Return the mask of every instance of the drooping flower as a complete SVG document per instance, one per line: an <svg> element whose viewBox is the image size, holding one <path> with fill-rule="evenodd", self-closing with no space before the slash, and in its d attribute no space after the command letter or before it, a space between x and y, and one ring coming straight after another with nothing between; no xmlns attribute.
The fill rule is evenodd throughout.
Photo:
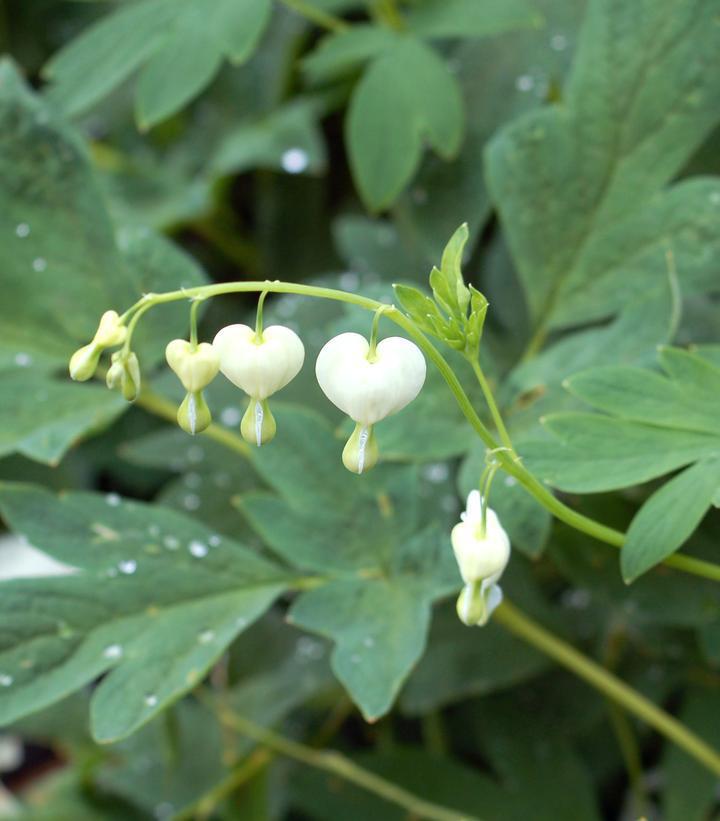
<svg viewBox="0 0 720 821"><path fill-rule="evenodd" d="M457 606L458 616L466 625L484 625L502 599L502 591L497 583L505 569L510 557L510 541L495 512L487 507L484 523L482 512L482 499L478 490L473 490L468 496L466 510L461 515L461 521L455 525L451 533L451 541L460 572L465 585L458 599Z"/></svg>
<svg viewBox="0 0 720 821"><path fill-rule="evenodd" d="M361 474L376 464L378 453L373 428L374 424L401 410L417 396L423 386L426 374L426 364L423 355L415 344L401 337L389 337L378 343L374 351L366 338L360 334L348 332L339 335L328 341L320 352L316 364L316 374L319 385L330 401L355 421L356 426L343 451L343 462L348 469Z"/></svg>
<svg viewBox="0 0 720 821"><path fill-rule="evenodd" d="M139 363L137 356L134 352L127 352L119 351L113 354L110 367L106 375L106 384L109 389L119 389L126 400L130 402L134 401L139 394L141 386L141 375Z"/></svg>
<svg viewBox="0 0 720 821"><path fill-rule="evenodd" d="M212 421L212 416L202 392L217 375L220 364L219 354L209 342L196 344L182 339L176 339L167 344L166 351L166 359L171 369L176 373L187 393L178 410L177 417L178 423L182 429L193 435L206 429Z"/></svg>
<svg viewBox="0 0 720 821"><path fill-rule="evenodd" d="M219 356L221 373L250 397L249 405L241 423L241 433L246 440L259 446L271 440L275 436L276 426L268 405L267 399L288 384L301 370L304 360L304 346L297 334L285 326L274 325L263 329L260 333L246 325L236 324L221 329L214 338L213 345Z"/></svg>

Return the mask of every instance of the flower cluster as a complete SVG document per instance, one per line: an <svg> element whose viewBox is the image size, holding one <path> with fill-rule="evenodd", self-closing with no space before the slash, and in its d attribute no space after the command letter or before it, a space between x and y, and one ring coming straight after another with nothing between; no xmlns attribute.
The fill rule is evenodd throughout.
<svg viewBox="0 0 720 821"><path fill-rule="evenodd" d="M299 336L289 328L279 325L262 328L260 307L256 329L237 323L222 328L211 343L192 340L174 339L166 346L166 361L183 385L186 395L177 412L177 422L189 434L199 434L211 424L212 415L202 392L220 372L248 396L248 405L240 426L241 435L248 442L261 447L276 435L276 424L267 400L294 379L304 365L305 349ZM403 337L390 337L376 343L374 330L370 341L356 333L343 333L328 341L318 355L315 369L318 382L326 397L355 422L355 428L343 451L343 464L354 473L362 474L374 466L378 459L378 448L373 425L407 406L420 392L426 376L426 361L417 346ZM108 311L103 316L92 342L75 353L70 362L70 376L77 380L88 380L96 371L100 356L106 348L123 345L113 356L106 380L109 388L120 389L127 400L134 401L140 393L140 368L137 356L128 347L130 339L122 318L115 311Z"/></svg>

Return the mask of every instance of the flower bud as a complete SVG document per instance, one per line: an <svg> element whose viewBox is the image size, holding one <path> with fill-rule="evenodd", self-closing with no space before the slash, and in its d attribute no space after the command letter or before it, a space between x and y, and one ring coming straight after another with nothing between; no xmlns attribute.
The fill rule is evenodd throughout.
<svg viewBox="0 0 720 821"><path fill-rule="evenodd" d="M342 455L343 464L350 471L359 474L371 469L378 462L379 452L374 432L372 426L367 426L357 423L351 436L345 445Z"/></svg>
<svg viewBox="0 0 720 821"><path fill-rule="evenodd" d="M69 363L69 372L72 379L78 381L87 381L93 376L97 368L102 350L95 343L90 343L77 350L72 356Z"/></svg>
<svg viewBox="0 0 720 821"><path fill-rule="evenodd" d="M123 343L127 334L127 328L121 323L120 318L115 310L105 311L102 316L94 337L93 342L102 348L112 347Z"/></svg>
<svg viewBox="0 0 720 821"><path fill-rule="evenodd" d="M466 510L461 516L461 520L452 530L451 541L463 581L468 584L489 579L494 583L502 575L510 555L510 542L507 534L500 524L497 516L490 508L486 512L486 520L484 532L482 525L482 501L478 490L473 490L468 497Z"/></svg>
<svg viewBox="0 0 720 821"><path fill-rule="evenodd" d="M215 348L210 343L201 343L195 346L186 340L175 339L166 346L166 357L168 364L178 377L188 393L195 393L204 389L217 375L220 365L219 355Z"/></svg>
<svg viewBox="0 0 720 821"><path fill-rule="evenodd" d="M203 392L189 392L179 407L177 414L177 420L180 427L188 433L194 435L203 431L211 424L212 416L202 393Z"/></svg>
<svg viewBox="0 0 720 821"><path fill-rule="evenodd" d="M423 386L426 374L426 365L423 355L415 344L401 337L388 337L378 344L374 355L369 359L370 346L366 338L356 333L343 333L328 341L320 352L316 364L316 374L319 385L330 401L360 425L369 426L401 410L417 396Z"/></svg>
<svg viewBox="0 0 720 821"><path fill-rule="evenodd" d="M241 323L222 328L214 338L213 345L219 356L221 373L254 400L264 400L288 384L300 372L304 359L304 347L299 337L289 328L277 325L265 328L259 336L253 329Z"/></svg>
<svg viewBox="0 0 720 821"><path fill-rule="evenodd" d="M135 353L126 354L121 350L112 355L111 366L106 375L106 383L109 389L119 389L126 400L131 402L135 400L139 394L141 385L141 377L138 359Z"/></svg>
<svg viewBox="0 0 720 821"><path fill-rule="evenodd" d="M276 436L276 423L266 400L251 399L241 422L241 434L244 440L259 447L269 442Z"/></svg>
<svg viewBox="0 0 720 821"><path fill-rule="evenodd" d="M487 582L474 582L464 586L458 598L456 608L459 619L467 626L484 626L494 611L501 602L503 597L501 588L496 584L487 584Z"/></svg>

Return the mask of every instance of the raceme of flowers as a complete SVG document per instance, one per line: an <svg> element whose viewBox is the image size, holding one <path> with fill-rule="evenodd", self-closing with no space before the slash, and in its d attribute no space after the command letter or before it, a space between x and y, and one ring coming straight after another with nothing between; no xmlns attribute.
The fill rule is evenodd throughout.
<svg viewBox="0 0 720 821"><path fill-rule="evenodd" d="M276 433L276 424L267 400L293 380L304 365L305 351L302 341L293 330L280 324L262 328L260 321L255 329L243 324L234 324L222 328L211 343L174 339L166 346L166 361L184 387L186 395L177 412L177 422L189 434L199 434L211 424L212 415L202 392L220 372L248 396L248 405L240 426L241 435L247 442L260 446L272 440ZM377 343L355 333L342 333L325 344L316 361L316 377L327 398L355 422L355 428L343 451L343 462L350 471L361 474L373 467L379 458L373 425L407 406L419 393L425 381L426 367L423 355L415 344L404 338L390 337ZM112 362L106 377L108 388L120 390L126 399L133 402L140 393L141 378L138 357L129 349L127 329L116 312L108 311L103 315L93 341L73 354L69 368L71 377L81 382L90 379L96 371L101 354L109 347L124 345L112 355Z"/></svg>
<svg viewBox="0 0 720 821"><path fill-rule="evenodd" d="M194 327L191 340L173 339L166 347L166 360L187 393L176 414L179 426L193 436L210 426L213 417L202 392L220 372L248 396L248 405L239 427L243 439L259 447L273 440L277 427L267 400L291 382L304 365L305 351L300 337L289 328L277 324L263 329L260 307L256 329L238 323L221 328L211 343L197 342ZM376 342L377 315L370 341L358 333L342 333L327 341L318 356L314 370L320 387L328 399L355 422L355 428L341 453L346 469L361 475L377 463L379 454L373 426L404 408L421 392L426 376L426 362L418 346L403 337L390 337ZM451 543L464 585L457 601L458 617L467 626L485 625L503 597L498 582L510 558L510 541L497 516L477 489L468 496L466 509L451 533ZM124 346L113 354L106 379L109 389L119 389L130 402L139 396L141 380L138 356L129 349L130 337L121 317L114 311L106 311L91 342L74 353L69 366L71 378L82 382L91 378L98 367L100 356L108 347Z"/></svg>

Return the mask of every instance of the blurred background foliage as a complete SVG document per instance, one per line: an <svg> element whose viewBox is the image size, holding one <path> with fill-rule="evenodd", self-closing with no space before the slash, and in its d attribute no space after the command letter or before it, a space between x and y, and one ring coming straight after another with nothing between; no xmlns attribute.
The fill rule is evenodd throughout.
<svg viewBox="0 0 720 821"><path fill-rule="evenodd" d="M483 466L484 451L434 369L418 401L377 428L384 464L360 484L342 471L339 456L346 427L315 384L311 364L326 339L342 330L368 331L369 315L348 306L285 295L268 299L265 319L290 325L306 344L306 367L277 401L278 440L258 453L205 437L194 441L166 421L183 392L161 364L165 342L187 332L186 305L163 306L142 322L137 347L152 397L131 407L99 385L70 385L63 370L72 350L91 336L101 311L126 308L143 293L219 281L276 279L326 285L392 302L396 281L423 287L449 236L464 221L471 230L464 274L491 301L481 354L525 464L577 509L654 546L623 555L623 575L634 578L680 547L700 559L717 557L717 491L720 252L719 74L720 8L715 0L292 0L0 0L0 215L2 300L0 304L0 508L9 527L56 560L85 569L76 576L10 583L3 594L0 661L21 673L0 672L6 810L26 819L400 819L409 812L336 776L283 757L226 716L238 715L316 750L330 745L364 768L464 818L570 821L643 817L695 821L716 817L718 792L712 774L495 624L473 631L460 625L448 598L459 586L447 536ZM719 745L720 597L716 584L659 567L625 587L615 551L557 522L508 477L498 476L491 497L515 548L503 587L514 602ZM236 295L212 301L201 319L203 339L228 322L252 321L255 297ZM244 408L238 390L218 379L206 392L217 427L236 432ZM324 586L290 593L289 574L327 576ZM451 351L447 356L481 407L468 364ZM706 490L689 523L664 514L696 501L700 484ZM16 542L8 535L0 559L16 575ZM182 696L212 666L204 697ZM691 464L657 498L660 477ZM42 488L91 494L52 497Z"/></svg>

